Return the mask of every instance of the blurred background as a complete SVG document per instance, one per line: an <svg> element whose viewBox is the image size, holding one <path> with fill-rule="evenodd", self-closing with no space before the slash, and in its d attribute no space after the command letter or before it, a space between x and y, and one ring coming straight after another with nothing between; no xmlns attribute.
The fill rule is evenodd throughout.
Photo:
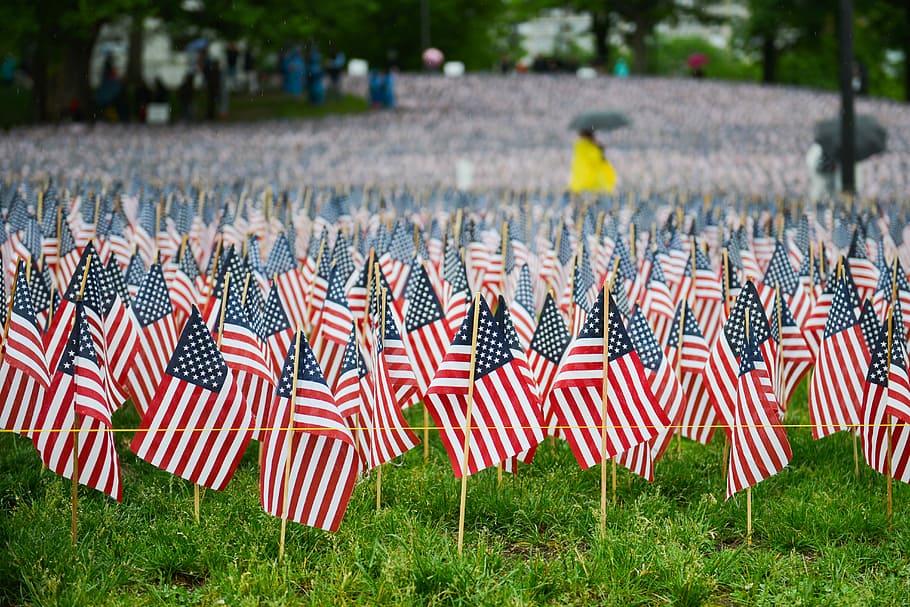
<svg viewBox="0 0 910 607"><path fill-rule="evenodd" d="M395 107L394 74L405 72L438 72L457 77L466 72L521 73L569 73L585 78L608 75L616 78L646 76L731 80L837 89L837 3L814 0L644 0L630 1L588 0L335 0L331 1L241 0L96 0L90 3L59 0L7 0L0 5L0 125L5 126L55 121L162 122L278 118L352 112ZM904 101L910 99L910 4L904 0L855 0L855 93Z"/></svg>

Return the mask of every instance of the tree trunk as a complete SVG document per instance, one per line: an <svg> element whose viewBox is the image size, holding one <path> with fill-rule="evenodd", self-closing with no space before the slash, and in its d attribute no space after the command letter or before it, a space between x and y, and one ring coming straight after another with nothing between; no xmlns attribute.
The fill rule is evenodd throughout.
<svg viewBox="0 0 910 607"><path fill-rule="evenodd" d="M131 20L131 24L129 33L127 62L125 78L127 86L133 90L142 82L144 76L143 71L144 23L144 18L141 16L134 16Z"/></svg>
<svg viewBox="0 0 910 607"><path fill-rule="evenodd" d="M95 118L94 97L90 82L91 56L97 34L100 28L100 23L92 32L88 38L82 38L71 40L67 45L63 57L62 84L67 103L72 99L77 100L85 117L93 121Z"/></svg>
<svg viewBox="0 0 910 607"><path fill-rule="evenodd" d="M777 80L777 70L778 50L776 46L774 34L767 34L763 37L762 44L762 83L775 83Z"/></svg>
<svg viewBox="0 0 910 607"><path fill-rule="evenodd" d="M595 48L595 65L609 69L609 40L610 24L608 12L594 12L592 15L592 33L594 38Z"/></svg>
<svg viewBox="0 0 910 607"><path fill-rule="evenodd" d="M630 45L633 56L633 69L635 74L645 74L648 69L648 51L647 38L649 31L643 24L638 23L630 36Z"/></svg>

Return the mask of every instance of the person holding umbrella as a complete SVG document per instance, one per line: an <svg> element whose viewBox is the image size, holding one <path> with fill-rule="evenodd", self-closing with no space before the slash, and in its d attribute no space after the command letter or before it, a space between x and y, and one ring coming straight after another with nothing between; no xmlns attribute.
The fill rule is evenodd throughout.
<svg viewBox="0 0 910 607"><path fill-rule="evenodd" d="M587 192L613 193L616 187L617 175L612 165L605 157L603 147L597 140L595 134L596 130L610 130L629 124L629 120L624 115L614 112L593 112L577 116L570 124L570 129L578 131L578 138L575 143L569 185L569 189L572 193Z"/></svg>

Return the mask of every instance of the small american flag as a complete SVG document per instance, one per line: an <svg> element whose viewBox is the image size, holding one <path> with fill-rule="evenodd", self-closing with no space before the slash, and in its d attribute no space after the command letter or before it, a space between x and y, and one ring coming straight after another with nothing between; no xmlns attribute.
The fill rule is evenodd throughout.
<svg viewBox="0 0 910 607"><path fill-rule="evenodd" d="M780 424L778 413L779 408L765 361L758 343L750 331L743 348L738 375L734 417L727 482L727 499L742 490L770 477L784 468L793 456L784 428Z"/></svg>
<svg viewBox="0 0 910 607"><path fill-rule="evenodd" d="M611 298L605 303L603 290L589 313L584 327L569 349L555 379L549 399L560 425L580 466L585 469L601 462L601 457L610 458L654 437L669 424L669 420L649 386L644 367L622 323L622 317ZM604 361L604 331L606 322L609 328L607 404L603 403ZM606 450L602 455L601 442L601 428L606 425ZM608 416L603 418L603 408Z"/></svg>
<svg viewBox="0 0 910 607"><path fill-rule="evenodd" d="M427 272L423 264L415 264L410 273L408 284L409 299L405 317L405 339L413 356L413 368L421 395L425 395L434 376L445 355L446 349L450 341L446 321L440 301L431 283Z"/></svg>
<svg viewBox="0 0 910 607"><path fill-rule="evenodd" d="M174 310L168 292L162 268L159 264L154 264L150 270L132 303L130 308L138 324L138 346L131 366L127 374L127 379L134 404L143 417L150 406L169 360L177 344L177 327L173 314Z"/></svg>
<svg viewBox="0 0 910 607"><path fill-rule="evenodd" d="M231 478L250 440L253 417L238 391L235 381L198 310L194 308L182 333L152 402L130 447L138 456L155 466L198 484L222 491Z"/></svg>
<svg viewBox="0 0 910 607"><path fill-rule="evenodd" d="M0 428L11 430L30 436L34 416L50 383L49 373L40 330L32 304L30 290L27 283L25 262L20 260L17 269L6 339L0 364L0 391L5 395L0 407Z"/></svg>
<svg viewBox="0 0 910 607"><path fill-rule="evenodd" d="M110 408L106 400L103 373L99 365L96 347L90 331L82 303L75 303L74 322L64 351L55 370L46 400L37 416L33 441L44 463L50 470L67 478L72 478L73 470L74 436L78 434L79 451L78 482L103 492L120 501L122 497L119 458L114 445Z"/></svg>
<svg viewBox="0 0 910 607"><path fill-rule="evenodd" d="M452 343L427 393L426 404L438 427L455 476L470 475L533 448L543 439L541 414L536 392L523 377L502 331L484 300L477 296ZM475 306L479 315L476 348L473 401L470 434L469 457L465 471L463 465L473 331Z"/></svg>
<svg viewBox="0 0 910 607"><path fill-rule="evenodd" d="M564 354L571 340L571 336L551 294L547 293L537 327L533 335L528 352L528 359L529 365L534 375L543 406L543 414L549 434L555 435L556 417L550 406L550 402L548 398L551 388Z"/></svg>
<svg viewBox="0 0 910 607"><path fill-rule="evenodd" d="M676 310L668 340L668 357L678 364L679 379L686 398L686 406L680 421L682 435L705 445L709 444L714 432L714 426L717 414L705 381L704 370L710 354L710 350L702 334L694 313L686 301L681 301ZM681 313L684 317L682 335L678 330Z"/></svg>
<svg viewBox="0 0 910 607"><path fill-rule="evenodd" d="M863 393L863 380L867 372L870 356L851 302L851 287L846 280L839 280L836 285L825 329L823 341L816 360L815 370L811 379L809 394L809 406L810 420L813 425L813 438L819 439L842 430L853 430L858 422Z"/></svg>

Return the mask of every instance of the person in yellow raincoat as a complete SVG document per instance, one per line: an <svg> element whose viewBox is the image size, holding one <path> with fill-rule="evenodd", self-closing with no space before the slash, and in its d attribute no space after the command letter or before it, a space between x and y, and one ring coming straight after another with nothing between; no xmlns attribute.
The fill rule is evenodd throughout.
<svg viewBox="0 0 910 607"><path fill-rule="evenodd" d="M616 185L616 173L611 164L604 156L602 148L596 141L593 130L584 130L579 133L579 137L575 144L570 178L569 189L572 193L587 192L597 192L614 193Z"/></svg>

